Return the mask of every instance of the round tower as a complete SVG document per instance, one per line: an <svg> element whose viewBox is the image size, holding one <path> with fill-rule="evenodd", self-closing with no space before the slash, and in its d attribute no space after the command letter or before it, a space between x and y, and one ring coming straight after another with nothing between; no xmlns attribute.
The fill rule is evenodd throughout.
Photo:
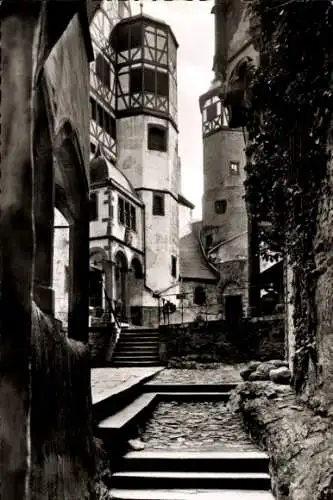
<svg viewBox="0 0 333 500"><path fill-rule="evenodd" d="M141 14L120 21L112 32L111 45L116 55L117 89L117 135L118 143L117 160L118 166L128 178L145 204L145 226L146 286L155 292L162 292L178 280L178 209L179 177L177 115L177 42L173 33L168 25L147 15Z"/></svg>
<svg viewBox="0 0 333 500"><path fill-rule="evenodd" d="M200 98L202 117L204 180L203 213L204 243L207 251L219 244L241 236L247 231L247 216L244 198L245 192L244 188L245 174L245 145L242 129L228 128L228 112L223 106L219 96L220 86L213 88ZM237 254L246 258L247 253L247 243L243 248L239 247Z"/></svg>

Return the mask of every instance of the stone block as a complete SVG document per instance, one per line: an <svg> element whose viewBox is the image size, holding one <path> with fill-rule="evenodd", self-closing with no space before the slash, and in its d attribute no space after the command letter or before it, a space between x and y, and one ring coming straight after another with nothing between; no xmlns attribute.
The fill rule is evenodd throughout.
<svg viewBox="0 0 333 500"><path fill-rule="evenodd" d="M255 370L248 367L243 370L240 371L240 375L244 381L250 380L249 379L250 375L254 372L254 371Z"/></svg>
<svg viewBox="0 0 333 500"><path fill-rule="evenodd" d="M271 381L276 383L278 384L282 384L286 385L290 384L291 378L291 373L290 371L287 367L283 366L282 367L271 369L269 373L270 379Z"/></svg>

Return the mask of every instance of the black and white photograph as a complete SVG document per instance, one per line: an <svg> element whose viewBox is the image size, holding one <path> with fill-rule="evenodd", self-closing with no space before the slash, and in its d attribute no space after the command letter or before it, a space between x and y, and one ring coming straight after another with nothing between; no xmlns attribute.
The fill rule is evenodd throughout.
<svg viewBox="0 0 333 500"><path fill-rule="evenodd" d="M0 500L333 500L333 0L0 0Z"/></svg>

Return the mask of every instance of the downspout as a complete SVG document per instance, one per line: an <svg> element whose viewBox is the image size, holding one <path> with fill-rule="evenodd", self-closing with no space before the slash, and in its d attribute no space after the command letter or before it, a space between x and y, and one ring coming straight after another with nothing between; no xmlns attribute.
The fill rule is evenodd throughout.
<svg viewBox="0 0 333 500"><path fill-rule="evenodd" d="M146 248L146 208L144 203L143 205L143 241L144 261L145 265L144 276L144 286L146 290L153 294L158 294L160 293L153 290L147 285L146 276L147 263Z"/></svg>
<svg viewBox="0 0 333 500"><path fill-rule="evenodd" d="M208 265L213 271L217 276L219 279L220 277L220 273L218 269L210 262L204 248L201 237L203 229L201 228L199 232L199 236L198 239L201 251Z"/></svg>

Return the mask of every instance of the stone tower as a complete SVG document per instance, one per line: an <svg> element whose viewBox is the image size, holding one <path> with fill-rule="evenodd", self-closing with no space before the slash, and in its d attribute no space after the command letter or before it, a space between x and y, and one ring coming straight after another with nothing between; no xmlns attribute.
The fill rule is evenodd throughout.
<svg viewBox="0 0 333 500"><path fill-rule="evenodd" d="M156 309L157 304L151 293L159 294L176 284L178 278L179 257L178 226L178 201L180 178L180 165L178 153L177 104L177 88L176 67L178 44L169 26L165 23L143 14L121 20L112 32L111 44L116 54L116 69L118 77L117 100L117 135L118 139L117 166L126 175L145 205L144 230L145 235L146 301L146 309L150 306Z"/></svg>
<svg viewBox="0 0 333 500"><path fill-rule="evenodd" d="M248 220L244 197L245 165L245 136L233 108L232 115L225 96L231 80L238 79L243 66L250 58L254 49L247 38L248 28L245 12L241 0L216 0L212 11L215 17L215 52L213 69L215 76L210 88L199 100L202 117L204 186L203 203L203 223L201 238L208 258L220 270L219 296L225 316L234 316L247 315L248 311Z"/></svg>

